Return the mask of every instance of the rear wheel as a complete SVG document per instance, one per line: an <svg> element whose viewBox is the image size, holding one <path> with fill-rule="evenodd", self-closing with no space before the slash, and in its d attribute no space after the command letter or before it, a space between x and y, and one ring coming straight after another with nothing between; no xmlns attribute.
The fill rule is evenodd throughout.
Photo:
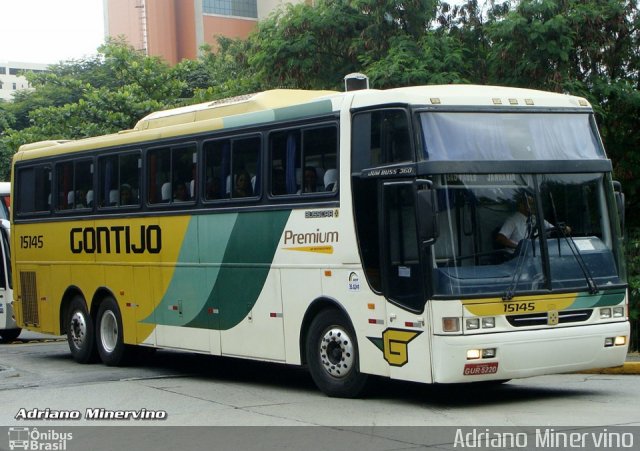
<svg viewBox="0 0 640 451"><path fill-rule="evenodd" d="M109 366L118 366L124 364L127 356L127 347L124 343L122 321L120 311L116 301L113 297L108 297L103 300L98 310L97 321L97 344L98 352L102 361Z"/></svg>
<svg viewBox="0 0 640 451"><path fill-rule="evenodd" d="M319 389L329 396L352 398L359 396L365 388L367 376L359 372L359 360L357 343L355 333L343 314L335 310L325 310L318 314L311 323L306 342L306 353L308 365L312 377Z"/></svg>
<svg viewBox="0 0 640 451"><path fill-rule="evenodd" d="M13 329L0 330L0 343L10 343L17 339L21 332L21 331L21 328Z"/></svg>
<svg viewBox="0 0 640 451"><path fill-rule="evenodd" d="M73 358L79 363L89 363L96 360L97 355L95 343L94 324L88 312L84 298L77 294L71 301L67 314L66 327L68 344Z"/></svg>

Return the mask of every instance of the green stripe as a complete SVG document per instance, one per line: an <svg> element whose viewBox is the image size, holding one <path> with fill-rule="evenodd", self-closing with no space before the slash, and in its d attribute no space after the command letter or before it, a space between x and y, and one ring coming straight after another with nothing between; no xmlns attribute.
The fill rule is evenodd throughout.
<svg viewBox="0 0 640 451"><path fill-rule="evenodd" d="M276 121L282 121L327 114L333 111L333 106L331 100L322 100L304 104L270 110L231 116L227 117L223 119L223 127L228 128L246 126Z"/></svg>
<svg viewBox="0 0 640 451"><path fill-rule="evenodd" d="M574 309L582 309L617 305L624 301L624 299L626 292L623 290L615 290L613 291L606 291L601 293L603 294L592 295L588 293L579 293L578 296L573 303L567 310Z"/></svg>
<svg viewBox="0 0 640 451"><path fill-rule="evenodd" d="M289 211L204 215L192 218L183 242L178 264L168 288L157 308L144 322L168 325L227 330L241 322L256 303L264 285L285 226L290 215ZM182 314L172 309L173 305L180 305ZM217 309L219 314L212 314L210 309ZM199 247L192 244L199 243Z"/></svg>

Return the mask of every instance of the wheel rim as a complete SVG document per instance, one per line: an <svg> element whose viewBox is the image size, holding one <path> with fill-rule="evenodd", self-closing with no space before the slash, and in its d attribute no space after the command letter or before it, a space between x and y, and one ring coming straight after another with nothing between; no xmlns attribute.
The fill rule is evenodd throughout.
<svg viewBox="0 0 640 451"><path fill-rule="evenodd" d="M75 347L79 349L82 348L87 338L87 327L86 318L82 311L75 311L71 317L69 334L70 332L71 339Z"/></svg>
<svg viewBox="0 0 640 451"><path fill-rule="evenodd" d="M322 366L327 373L335 378L343 378L347 376L353 368L355 359L355 351L352 339L346 331L340 327L336 326L332 326L326 330L321 339L320 344L320 359Z"/></svg>
<svg viewBox="0 0 640 451"><path fill-rule="evenodd" d="M114 351L118 341L118 325L117 320L113 312L109 310L106 310L102 317L100 325L100 337L103 349L110 353Z"/></svg>

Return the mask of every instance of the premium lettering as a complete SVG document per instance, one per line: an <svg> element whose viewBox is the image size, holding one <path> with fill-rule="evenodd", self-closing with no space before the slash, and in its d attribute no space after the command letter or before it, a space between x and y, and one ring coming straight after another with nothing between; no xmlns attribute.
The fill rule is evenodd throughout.
<svg viewBox="0 0 640 451"><path fill-rule="evenodd" d="M70 231L70 248L72 253L77 254L81 253L96 254L124 253L128 254L132 253L137 254L147 253L156 254L160 252L162 247L162 239L160 226L154 225L145 226L143 225L138 227L124 226L73 228Z"/></svg>
<svg viewBox="0 0 640 451"><path fill-rule="evenodd" d="M337 243L339 240L339 234L337 231L327 232L321 232L316 228L316 232L306 233L295 233L289 229L284 232L284 244L287 245L295 244L300 245L311 245L329 243Z"/></svg>

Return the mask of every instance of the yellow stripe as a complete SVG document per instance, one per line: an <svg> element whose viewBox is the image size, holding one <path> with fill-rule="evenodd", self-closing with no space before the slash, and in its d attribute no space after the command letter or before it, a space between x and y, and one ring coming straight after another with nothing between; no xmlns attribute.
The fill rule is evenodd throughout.
<svg viewBox="0 0 640 451"><path fill-rule="evenodd" d="M296 251L309 252L329 254L333 254L333 246L329 245L330 246L316 246L298 247L294 247L282 248L285 250L291 250Z"/></svg>
<svg viewBox="0 0 640 451"><path fill-rule="evenodd" d="M543 312L566 309L574 302L578 295L577 293L567 293L569 294L551 295L537 295L517 297L510 301L504 301L499 298L480 299L463 301L463 304L466 311L474 315L481 316L489 316L509 314L523 314Z"/></svg>
<svg viewBox="0 0 640 451"><path fill-rule="evenodd" d="M556 299L571 298L572 300L576 298L578 294L576 293L567 293L563 294L534 295L522 296L515 296L512 301L530 301L535 300ZM462 300L463 305L476 304L497 303L501 303L506 302L501 298L483 298L479 299Z"/></svg>

